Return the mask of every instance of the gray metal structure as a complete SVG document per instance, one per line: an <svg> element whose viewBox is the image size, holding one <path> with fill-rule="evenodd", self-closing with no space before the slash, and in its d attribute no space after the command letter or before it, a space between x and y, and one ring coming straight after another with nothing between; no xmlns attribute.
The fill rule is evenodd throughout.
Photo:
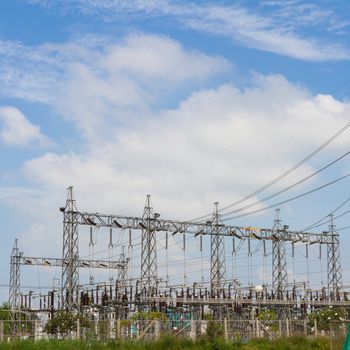
<svg viewBox="0 0 350 350"><path fill-rule="evenodd" d="M61 267L68 266L69 262L60 258L55 258L33 257L29 257L23 256L21 252L16 264L22 265L31 266L44 266ZM127 262L121 260L117 261L97 260L79 259L77 265L80 269L81 268L108 269L121 271L127 268Z"/></svg>
<svg viewBox="0 0 350 350"><path fill-rule="evenodd" d="M73 195L73 188L71 185L68 189L68 194L65 207L60 209L63 213L63 239L62 260L69 262L62 266L62 277L61 281L63 306L68 310L71 310L78 307L78 296L79 272L78 273L79 264L78 228L77 215L78 210Z"/></svg>
<svg viewBox="0 0 350 350"><path fill-rule="evenodd" d="M97 227L110 227L122 229L141 230L146 228L155 232L168 232L174 235L180 233L188 233L196 236L203 235L211 236L215 234L215 226L212 221L200 222L171 220L155 217L150 220L143 217L131 216L113 215L98 213L76 212L76 223L80 225L85 225ZM301 242L299 243L327 244L332 241L328 232L318 233L305 232L279 228L275 229L267 228L260 228L249 226L236 226L224 224L219 231L221 235L229 237L235 237L242 240L250 238L259 240L274 241L282 239L286 242L294 243ZM283 238L276 236L276 234L281 234L283 230Z"/></svg>
<svg viewBox="0 0 350 350"><path fill-rule="evenodd" d="M294 295L290 295L287 275L286 244L294 244L298 243L307 245L318 244L327 246L328 285L328 294L318 294L314 306L329 302L348 303L346 298L337 298L342 287L339 245L339 236L336 232L333 219L328 232L318 233L293 231L287 226L282 224L277 210L273 227L268 229L249 226L236 226L223 224L220 218L218 203L214 203L214 210L211 220L204 222L170 220L161 218L153 209L150 195L147 196L142 216L127 216L82 212L78 211L73 194L73 188L69 187L65 206L60 209L63 213L63 242L62 259L25 257L19 253L17 245L11 256L11 278L10 299L15 311L17 304L16 297L19 293L19 265L62 266L62 307L68 310L73 310L79 306L79 268L86 267L115 269L119 271L113 295L112 284L107 298L104 293L102 307L111 307L119 317L127 317L130 305L134 305L137 310L161 310L172 298L176 297L175 307L190 306L191 313L199 315L207 304L216 320L237 314L242 315L240 310L250 304L259 305L268 305L279 308L278 314L281 320L286 317L289 306L296 302ZM162 286L157 271L157 238L160 233L176 235L210 236L211 247L210 264L210 277L208 290L204 285L196 282L190 288L185 283L181 286ZM227 280L225 261L225 236L247 242L250 248L250 240L264 241L272 241L272 294L267 295L267 286L255 296L256 302L247 300L253 300L254 288L250 284L243 294L240 287L232 289L232 281ZM141 232L141 255L140 274L136 278L127 280L126 266L124 253L118 262L107 261L79 260L78 231L79 224L96 228L104 227L109 228L110 236L109 250L112 246L112 230L117 228L121 231L129 230L129 247L132 241L132 230ZM103 292L96 287L95 293L96 299L93 305L98 307L97 294ZM307 300L310 306L315 299L311 296ZM159 304L154 304L155 298L159 297Z"/></svg>
<svg viewBox="0 0 350 350"><path fill-rule="evenodd" d="M18 240L16 239L11 253L10 262L10 275L9 298L9 304L11 321L10 325L11 329L11 333L14 335L17 331L18 323L20 312L19 313L20 305L20 264L21 254L18 247Z"/></svg>
<svg viewBox="0 0 350 350"><path fill-rule="evenodd" d="M327 268L328 292L333 293L333 297L336 299L339 292L342 288L342 275L340 255L340 248L339 235L336 231L333 216L332 214L330 217L330 223L329 230L328 234L330 238L330 242L327 246Z"/></svg>
<svg viewBox="0 0 350 350"><path fill-rule="evenodd" d="M156 291L157 282L158 278L157 273L157 258L156 235L156 231L154 228L153 222L158 219L158 214L154 212L151 203L151 196L147 195L143 214L142 219L139 224L142 230L141 255L141 282L142 288L148 292L148 293L152 293L152 291Z"/></svg>
<svg viewBox="0 0 350 350"><path fill-rule="evenodd" d="M63 268L69 264L69 261L60 258L34 257L24 256L22 251L20 252L17 239L16 239L11 253L10 262L10 276L9 299L9 304L11 320L10 324L12 333L15 334L18 323L20 313L21 297L20 267L23 265L28 266L62 267ZM127 270L128 260L121 257L118 261L92 260L80 259L77 263L78 268L89 268L102 269L117 270L119 275L125 276L125 271Z"/></svg>
<svg viewBox="0 0 350 350"><path fill-rule="evenodd" d="M221 290L225 287L226 274L225 251L224 237L222 233L224 226L220 220L220 215L218 209L218 202L214 202L214 210L211 224L213 225L213 233L211 236L211 289L214 294L219 295Z"/></svg>
<svg viewBox="0 0 350 350"><path fill-rule="evenodd" d="M285 243L285 238L286 226L282 226L279 214L280 214L280 210L278 208L275 213L275 218L273 228L273 234L275 238L272 243L272 284L276 299L281 300L285 299L288 285L287 272L286 250Z"/></svg>

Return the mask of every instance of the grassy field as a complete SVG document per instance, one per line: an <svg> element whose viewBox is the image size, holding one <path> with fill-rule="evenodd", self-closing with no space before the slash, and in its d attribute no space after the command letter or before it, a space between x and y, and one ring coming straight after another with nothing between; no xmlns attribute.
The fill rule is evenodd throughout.
<svg viewBox="0 0 350 350"><path fill-rule="evenodd" d="M115 349L124 350L237 350L311 350L327 350L331 348L330 341L326 338L306 338L300 337L275 339L271 341L263 339L258 339L243 343L226 343L220 339L215 340L211 342L204 340L194 343L187 340L181 340L170 337L166 337L154 342L111 342L107 343L97 342L59 341L41 341L37 342L27 341L22 341L10 343L4 343L0 344L0 349L3 350L17 349L22 350L86 350L84 349L103 350ZM332 345L332 350L341 350L342 345L341 341L334 341Z"/></svg>

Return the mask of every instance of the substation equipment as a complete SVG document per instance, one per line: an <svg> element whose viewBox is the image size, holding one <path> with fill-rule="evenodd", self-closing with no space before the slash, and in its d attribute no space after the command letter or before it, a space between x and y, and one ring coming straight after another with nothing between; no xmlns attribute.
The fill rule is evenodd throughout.
<svg viewBox="0 0 350 350"><path fill-rule="evenodd" d="M100 318L119 320L127 320L138 312L161 312L168 318L203 320L209 313L214 320L251 320L262 310L267 308L274 311L279 319L306 319L308 313L326 306L339 306L349 309L348 293L342 285L342 277L339 235L332 220L328 231L317 233L290 230L288 226L282 224L277 209L273 227L268 229L248 226L243 227L227 225L221 221L218 203L215 203L212 219L203 222L167 220L163 218L152 209L150 194L146 199L143 216L106 215L79 211L73 195L73 188L69 187L65 206L59 209L63 215L63 242L61 258L28 257L21 253L16 242L12 251L10 265L10 283L9 304L13 321L12 332L16 332L16 322L23 313L47 314L50 318L58 311L64 310L88 315L98 313ZM157 254L159 252L158 241L161 234L165 243L162 248L169 252L169 237L183 235L183 247L185 251L186 237L196 237L201 253L203 249L202 238L208 236L210 241L210 280L206 282L200 279L190 284L170 284L158 275ZM141 233L140 265L137 267L138 277L128 278L129 259L123 254L116 260L105 260L81 259L79 255L79 226L89 226L91 235L93 229L106 228L110 235L109 248L112 244L112 236L124 231L129 233L129 245L132 245L135 231ZM271 244L271 257L270 266L272 273L270 284L242 286L239 280L227 277L225 254L225 243L232 240L232 255L236 252L238 245L247 244L247 255L255 254L250 248L251 241L258 241L265 257L267 244ZM290 245L293 259L295 246L304 245L307 253L311 246L319 246L319 259L327 259L327 283L321 288L313 289L295 281L288 281L288 272L286 252L286 245ZM20 270L22 265L31 266L53 266L62 268L60 287L51 290L45 295L40 294L39 303L32 300L35 292L21 293ZM84 268L107 269L115 273L116 279L97 284L79 284L79 271ZM326 249L325 257L321 256L322 246Z"/></svg>

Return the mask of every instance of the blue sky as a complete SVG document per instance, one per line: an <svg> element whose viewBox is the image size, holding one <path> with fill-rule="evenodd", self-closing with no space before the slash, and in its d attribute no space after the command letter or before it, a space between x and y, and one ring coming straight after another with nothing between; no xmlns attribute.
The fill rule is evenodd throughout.
<svg viewBox="0 0 350 350"><path fill-rule="evenodd" d="M9 266L9 256L14 238L18 237L24 254L56 257L61 255L61 218L58 208L64 203L67 185L74 185L80 209L122 214L141 215L145 194L152 193L155 209L168 218L189 219L211 212L214 200L226 206L265 184L302 159L347 123L349 119L350 4L346 1L327 1L309 2L296 0L276 1L181 1L63 0L59 1L35 0L4 1L0 3L0 200L3 242L0 249L3 266ZM346 179L313 195L281 206L282 219L292 228L301 229L329 213L348 197L349 180ZM258 201L312 173L348 150L348 133L344 133L318 155L268 191L251 200ZM346 158L326 171L259 207L266 206L310 190L347 173L349 169ZM234 220L231 224L271 227L273 218L272 210ZM53 278L59 278L60 271L49 272L45 270L40 278L30 272L26 285L51 285ZM0 300L7 299L8 268L0 271ZM349 284L349 257L343 248L344 282ZM87 252L87 236L81 233L81 252ZM337 223L338 227L346 226L348 218L345 214ZM344 246L350 242L344 229L341 233ZM256 280L263 278L258 270Z"/></svg>

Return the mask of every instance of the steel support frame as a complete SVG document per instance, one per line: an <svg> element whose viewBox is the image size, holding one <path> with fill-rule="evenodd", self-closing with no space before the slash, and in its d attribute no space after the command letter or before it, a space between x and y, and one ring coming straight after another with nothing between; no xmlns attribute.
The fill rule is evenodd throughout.
<svg viewBox="0 0 350 350"><path fill-rule="evenodd" d="M17 332L18 326L18 322L20 319L20 262L21 254L18 247L18 240L16 239L11 253L10 262L10 275L9 298L10 317L11 321L10 323L11 333L13 337Z"/></svg>
<svg viewBox="0 0 350 350"><path fill-rule="evenodd" d="M332 214L331 216L331 220L329 228L329 238L330 242L327 246L327 279L328 291L329 295L333 300L337 300L339 293L342 288L342 272L341 267L340 248L340 244L339 235L336 231Z"/></svg>
<svg viewBox="0 0 350 350"><path fill-rule="evenodd" d="M274 237L275 238L272 242L272 284L276 299L281 300L285 299L288 285L287 271L286 250L284 237L284 233L285 229L282 225L279 215L279 208L276 211L274 223L273 227Z"/></svg>
<svg viewBox="0 0 350 350"><path fill-rule="evenodd" d="M157 273L157 253L156 238L156 234L155 230L153 226L153 221L157 219L157 214L154 213L151 203L151 196L147 195L145 204L144 211L142 218L143 219L141 227L142 227L141 257L141 284L144 291L149 294L157 293L158 276Z"/></svg>
<svg viewBox="0 0 350 350"><path fill-rule="evenodd" d="M61 281L62 299L62 304L63 308L69 311L78 308L79 293L78 289L79 279L79 258L78 235L78 211L75 200L73 196L73 188L71 185L68 189L68 194L65 207L60 209L63 211L63 239L62 260L67 261L67 264L62 266L62 277Z"/></svg>

